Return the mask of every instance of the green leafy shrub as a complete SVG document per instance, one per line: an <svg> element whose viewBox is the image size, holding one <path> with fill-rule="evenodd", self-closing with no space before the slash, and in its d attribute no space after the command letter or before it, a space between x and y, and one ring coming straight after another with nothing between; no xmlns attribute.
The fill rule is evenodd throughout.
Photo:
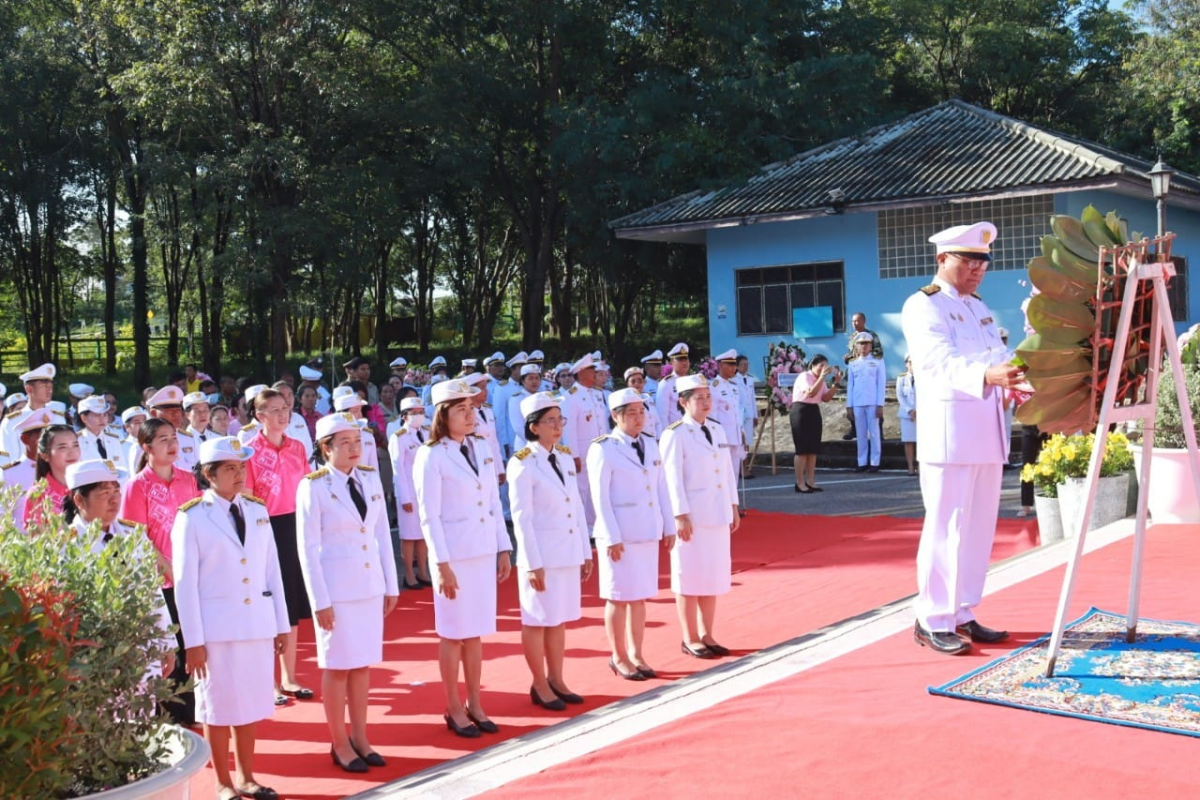
<svg viewBox="0 0 1200 800"><path fill-rule="evenodd" d="M79 538L56 514L49 514L26 535L15 528L9 518L0 521L0 570L8 574L9 585L20 592L46 586L60 600L51 606L53 612L69 618L74 627L72 647L43 669L67 681L61 690L46 698L45 719L65 714L74 725L71 735L46 744L54 749L66 781L41 796L76 796L118 786L154 773L165 754L158 707L171 691L158 666L173 641L166 639L160 626L161 584L153 548L142 534L114 538L100 554L90 552L95 535ZM29 796L7 785L14 776L7 769L0 776L0 797ZM30 739L36 734L29 728L17 734Z"/></svg>
<svg viewBox="0 0 1200 800"><path fill-rule="evenodd" d="M1165 448L1186 448L1186 443L1181 412L1176 392L1173 371L1164 365L1159 382L1154 446ZM1196 336L1194 328L1180 337L1181 358L1186 390L1194 426L1200 425L1200 336Z"/></svg>

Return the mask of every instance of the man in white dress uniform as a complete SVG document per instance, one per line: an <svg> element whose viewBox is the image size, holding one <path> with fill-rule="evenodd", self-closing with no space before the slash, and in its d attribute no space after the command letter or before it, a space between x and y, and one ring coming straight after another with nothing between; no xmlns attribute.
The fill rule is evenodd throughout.
<svg viewBox="0 0 1200 800"><path fill-rule="evenodd" d="M656 349L655 351L648 355L641 358L642 369L646 380L643 393L655 398L658 388L663 360L663 354L660 349Z"/></svg>
<svg viewBox="0 0 1200 800"><path fill-rule="evenodd" d="M997 230L990 222L950 228L929 238L937 247L937 273L932 283L910 297L903 307L902 324L912 360L915 380L926 388L917 396L918 449L922 454L921 486L926 513L917 559L918 589L914 640L945 655L969 652L970 641L992 643L1006 639L1007 632L988 629L975 620L973 608L981 601L997 519L1003 466L1009 454L1004 434L1003 389L1021 381L1024 374L1010 363L1012 355L1002 343L994 316L976 293L991 259L990 248Z"/></svg>
<svg viewBox="0 0 1200 800"><path fill-rule="evenodd" d="M676 385L678 379L687 375L690 369L690 362L688 346L684 343L677 343L668 353L672 368L671 374L660 380L655 395L656 405L661 422L664 426L668 426L682 418L682 413L678 404L678 393Z"/></svg>
<svg viewBox="0 0 1200 800"><path fill-rule="evenodd" d="M591 354L587 354L572 365L571 372L576 381L566 396L563 407L563 414L566 419L562 442L574 453L576 476L589 530L595 525L595 515L585 461L588 448L593 440L609 431L609 411L602 391L595 387L596 368Z"/></svg>
<svg viewBox="0 0 1200 800"><path fill-rule="evenodd" d="M886 369L883 361L872 354L872 335L864 332L857 335L855 341L859 351L858 357L850 362L848 369L846 405L852 411L857 434L857 472L877 472L880 468L882 445L882 421L886 387Z"/></svg>
<svg viewBox="0 0 1200 800"><path fill-rule="evenodd" d="M738 355L736 350L730 349L716 356L719 373L709 384L713 403L710 417L723 427L726 443L721 447L730 457L734 475L741 475L741 463L745 453L742 423L744 415L739 387L734 383Z"/></svg>

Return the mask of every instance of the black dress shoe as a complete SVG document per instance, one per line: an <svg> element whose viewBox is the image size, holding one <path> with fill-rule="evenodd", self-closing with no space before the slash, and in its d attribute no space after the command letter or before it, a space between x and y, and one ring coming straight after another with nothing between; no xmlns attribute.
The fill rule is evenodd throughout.
<svg viewBox="0 0 1200 800"><path fill-rule="evenodd" d="M879 466L871 466L867 468L867 472L870 473L877 473L881 470Z"/></svg>
<svg viewBox="0 0 1200 800"><path fill-rule="evenodd" d="M530 697L533 704L548 710L557 711L566 710L565 702L557 697L551 701L545 701L539 695L535 687L531 687L530 693Z"/></svg>
<svg viewBox="0 0 1200 800"><path fill-rule="evenodd" d="M823 488L806 483L810 492L823 492L824 490Z"/></svg>
<svg viewBox="0 0 1200 800"><path fill-rule="evenodd" d="M315 695L311 689L302 687L294 690L282 689L278 689L278 694L287 697L291 697L300 700L307 700L312 699Z"/></svg>
<svg viewBox="0 0 1200 800"><path fill-rule="evenodd" d="M798 483L794 487L794 491L797 493L802 493L804 494L811 493L812 489L806 489L802 488Z"/></svg>
<svg viewBox="0 0 1200 800"><path fill-rule="evenodd" d="M444 717L448 730L450 730L460 737L467 738L479 738L481 735L480 729L474 724L469 724L465 726L459 726L450 714L446 713Z"/></svg>
<svg viewBox="0 0 1200 800"><path fill-rule="evenodd" d="M866 466L861 465L856 467L855 472L858 473L863 473L867 471L868 467Z"/></svg>
<svg viewBox="0 0 1200 800"><path fill-rule="evenodd" d="M360 758L356 757L347 763L343 763L338 756L335 748L331 746L330 752L333 763L349 773L364 773L368 771L367 764Z"/></svg>
<svg viewBox="0 0 1200 800"><path fill-rule="evenodd" d="M638 666L636 671L646 679L655 679L658 677L656 671L647 666Z"/></svg>
<svg viewBox="0 0 1200 800"><path fill-rule="evenodd" d="M994 630L986 627L974 620L956 627L956 632L962 636L967 636L973 641L979 643L997 643L1005 640L1009 637L1009 633L1005 631Z"/></svg>
<svg viewBox="0 0 1200 800"><path fill-rule="evenodd" d="M406 590L416 590L424 588L424 585L419 581L410 584L406 580L403 584L403 588Z"/></svg>
<svg viewBox="0 0 1200 800"><path fill-rule="evenodd" d="M248 787L239 787L236 791L241 797L252 798L255 800L277 800L279 796L275 790L269 787L258 785L252 789Z"/></svg>
<svg viewBox="0 0 1200 800"><path fill-rule="evenodd" d="M714 655L720 657L725 657L730 655L731 651L723 646L715 643L705 643L705 647Z"/></svg>
<svg viewBox="0 0 1200 800"><path fill-rule="evenodd" d="M856 434L851 432L843 435L842 440L845 441L851 441L856 439Z"/></svg>
<svg viewBox="0 0 1200 800"><path fill-rule="evenodd" d="M353 740L349 740L352 748L365 763L370 767L382 767L386 766L386 761L378 753L374 752L364 753L356 746Z"/></svg>
<svg viewBox="0 0 1200 800"><path fill-rule="evenodd" d="M919 645L929 647L937 652L950 655L957 655L966 653L971 650L971 646L954 633L948 632L930 632L925 629L917 622L914 629L914 641Z"/></svg>
<svg viewBox="0 0 1200 800"><path fill-rule="evenodd" d="M629 681L643 681L647 679L640 669L636 669L632 672L628 673L623 672L611 656L608 665L615 675Z"/></svg>
<svg viewBox="0 0 1200 800"><path fill-rule="evenodd" d="M498 726L492 720L484 720L476 717L468 707L466 713L468 717L483 733L494 734L499 732Z"/></svg>
<svg viewBox="0 0 1200 800"><path fill-rule="evenodd" d="M551 682L550 687L557 698L568 704L581 704L585 702L583 697L571 692L560 692Z"/></svg>
<svg viewBox="0 0 1200 800"><path fill-rule="evenodd" d="M681 642L681 653L700 659L710 660L716 657L710 649L706 646L702 645L698 648L694 649L685 642Z"/></svg>

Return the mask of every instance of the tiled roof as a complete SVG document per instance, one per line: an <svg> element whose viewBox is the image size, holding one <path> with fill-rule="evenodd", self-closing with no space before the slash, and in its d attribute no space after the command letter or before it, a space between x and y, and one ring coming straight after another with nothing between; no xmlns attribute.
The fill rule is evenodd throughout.
<svg viewBox="0 0 1200 800"><path fill-rule="evenodd" d="M830 191L841 192L838 211L907 205L918 201L1022 191L1037 187L1051 191L1119 181L1140 186L1148 197L1150 163L1100 145L1041 128L952 99L901 120L874 128L859 136L838 140L765 167L751 179L714 191L688 193L609 223L619 236L635 237L655 229L696 230L734 222L768 221L835 211ZM1187 195L1200 200L1200 179L1176 171L1172 181L1172 199Z"/></svg>

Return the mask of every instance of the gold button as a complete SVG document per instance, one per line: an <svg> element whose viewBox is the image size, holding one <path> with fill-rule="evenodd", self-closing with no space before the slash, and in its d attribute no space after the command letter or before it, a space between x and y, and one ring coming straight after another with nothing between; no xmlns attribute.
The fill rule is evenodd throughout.
<svg viewBox="0 0 1200 800"><path fill-rule="evenodd" d="M647 485L646 488L647 490L651 490L651 486Z"/></svg>
<svg viewBox="0 0 1200 800"><path fill-rule="evenodd" d="M362 548L365 551L369 550L367 545L363 545Z"/></svg>
<svg viewBox="0 0 1200 800"><path fill-rule="evenodd" d="M567 518L571 518L573 516L570 514L566 515L569 517Z"/></svg>
<svg viewBox="0 0 1200 800"><path fill-rule="evenodd" d="M366 533L367 531L365 527L360 527L360 533Z"/></svg>
<svg viewBox="0 0 1200 800"><path fill-rule="evenodd" d="M483 523L486 521L482 518L480 518L480 522Z"/></svg>
<svg viewBox="0 0 1200 800"><path fill-rule="evenodd" d="M722 484L717 484L717 487L715 488L722 488Z"/></svg>
<svg viewBox="0 0 1200 800"><path fill-rule="evenodd" d="M477 505L480 506L482 506L483 505L481 501L477 501Z"/></svg>
<svg viewBox="0 0 1200 800"><path fill-rule="evenodd" d="M370 563L365 563L364 566L366 569L370 569L371 566Z"/></svg>
<svg viewBox="0 0 1200 800"><path fill-rule="evenodd" d="M250 583L250 579L247 577L243 578L243 584L248 584Z"/></svg>
<svg viewBox="0 0 1200 800"><path fill-rule="evenodd" d="M245 598L244 603L244 604L248 605L252 603L251 602L250 598Z"/></svg>
<svg viewBox="0 0 1200 800"><path fill-rule="evenodd" d="M248 559L242 558L240 563L244 565L247 564L247 560Z"/></svg>
<svg viewBox="0 0 1200 800"><path fill-rule="evenodd" d="M571 498L569 497L567 497L566 500L567 503L569 503L571 502Z"/></svg>

